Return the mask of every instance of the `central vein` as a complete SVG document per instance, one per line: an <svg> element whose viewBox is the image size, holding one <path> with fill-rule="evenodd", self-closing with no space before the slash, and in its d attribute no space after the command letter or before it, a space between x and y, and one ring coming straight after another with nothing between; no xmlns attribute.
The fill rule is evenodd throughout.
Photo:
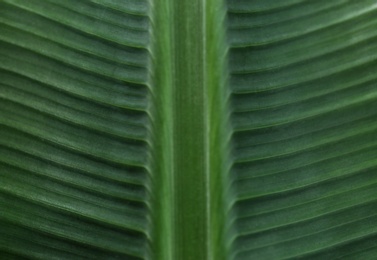
<svg viewBox="0 0 377 260"><path fill-rule="evenodd" d="M206 87L204 83L204 42L203 13L202 0L182 0L173 2L174 20L173 30L174 72L173 86L174 108L173 144L174 150L174 165L173 169L175 194L174 199L174 240L174 259L207 259L207 185L206 159L207 149L206 144L205 107L205 95Z"/></svg>
<svg viewBox="0 0 377 260"><path fill-rule="evenodd" d="M226 49L224 17L225 11L223 0L154 0L153 35L151 54L153 62L151 88L154 105L150 112L154 122L152 130L152 162L151 166L152 184L152 227L151 242L153 259L164 260L221 260L227 258L226 227L227 202L224 200L227 182L225 177L228 172L228 149L227 144L230 132L227 126L228 115L225 64Z"/></svg>

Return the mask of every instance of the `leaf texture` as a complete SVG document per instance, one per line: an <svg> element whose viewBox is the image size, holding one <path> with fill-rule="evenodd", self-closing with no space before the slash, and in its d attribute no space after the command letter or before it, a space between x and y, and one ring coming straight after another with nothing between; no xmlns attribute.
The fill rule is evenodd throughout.
<svg viewBox="0 0 377 260"><path fill-rule="evenodd" d="M148 168L149 132L148 102L149 34L148 1L59 1L55 0L37 1L0 1L0 184L0 254L2 259L17 258L42 259L138 259L146 257L148 250L148 186L149 172Z"/></svg>
<svg viewBox="0 0 377 260"><path fill-rule="evenodd" d="M231 172L236 200L233 206L234 214L233 222L236 232L233 243L233 259L374 259L376 255L377 217L377 185L376 171L377 163L377 124L376 51L377 45L376 30L377 16L376 1L244 1L228 1L228 25L230 86L232 93L232 115L234 155L234 162Z"/></svg>
<svg viewBox="0 0 377 260"><path fill-rule="evenodd" d="M377 252L377 88L376 63L377 53L377 0L178 0L0 0L0 259L159 259L163 260L240 259L375 259Z"/></svg>

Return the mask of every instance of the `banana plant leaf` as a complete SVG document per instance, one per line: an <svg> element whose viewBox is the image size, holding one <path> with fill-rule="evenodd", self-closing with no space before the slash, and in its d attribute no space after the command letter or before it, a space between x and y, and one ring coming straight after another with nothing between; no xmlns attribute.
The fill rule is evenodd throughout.
<svg viewBox="0 0 377 260"><path fill-rule="evenodd" d="M377 0L371 0L28 0L0 0L0 259L145 259L168 260L225 260L336 259L377 260Z"/></svg>

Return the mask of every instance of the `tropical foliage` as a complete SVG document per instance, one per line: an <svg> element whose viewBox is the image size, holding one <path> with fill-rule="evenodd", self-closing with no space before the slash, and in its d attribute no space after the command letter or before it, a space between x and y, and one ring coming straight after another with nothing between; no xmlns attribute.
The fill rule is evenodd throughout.
<svg viewBox="0 0 377 260"><path fill-rule="evenodd" d="M209 259L376 259L377 250L377 0L124 0L0 0L0 259L158 259L162 260Z"/></svg>

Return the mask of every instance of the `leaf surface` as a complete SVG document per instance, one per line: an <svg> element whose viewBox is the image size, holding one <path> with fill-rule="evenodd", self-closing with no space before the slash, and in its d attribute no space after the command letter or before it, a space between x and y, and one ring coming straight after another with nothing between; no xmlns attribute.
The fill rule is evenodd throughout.
<svg viewBox="0 0 377 260"><path fill-rule="evenodd" d="M233 207L235 233L233 245L233 259L371 259L375 258L376 216L376 156L377 120L375 64L376 32L376 1L228 1L228 36L230 44L229 58L230 86L232 92L234 161L231 173L234 179L232 185L236 199Z"/></svg>
<svg viewBox="0 0 377 260"><path fill-rule="evenodd" d="M240 259L374 259L377 251L377 177L377 105L376 101L377 5L375 0L315 0L205 0L126 0L122 1L108 0L0 0L0 259L159 259L163 260Z"/></svg>

